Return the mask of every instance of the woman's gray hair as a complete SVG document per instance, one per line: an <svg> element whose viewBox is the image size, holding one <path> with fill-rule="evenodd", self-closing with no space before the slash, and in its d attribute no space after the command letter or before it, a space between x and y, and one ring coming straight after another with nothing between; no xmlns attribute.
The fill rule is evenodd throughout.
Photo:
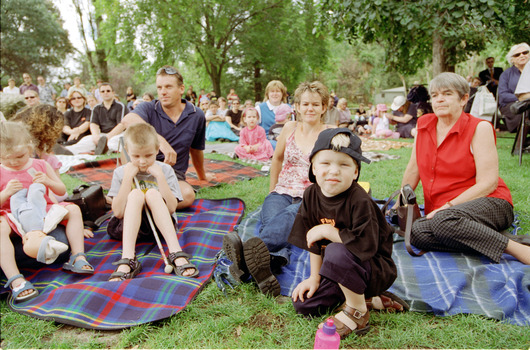
<svg viewBox="0 0 530 350"><path fill-rule="evenodd" d="M527 50L530 50L530 46L525 42L524 42L512 46L506 56L506 60L512 65L513 65L513 57L512 57L515 51L520 48L523 48Z"/></svg>
<svg viewBox="0 0 530 350"><path fill-rule="evenodd" d="M429 92L432 97L433 91L447 90L451 90L457 92L461 99L465 94L469 94L470 89L467 81L461 76L457 74L449 72L445 72L438 75L433 79L431 81L429 87Z"/></svg>

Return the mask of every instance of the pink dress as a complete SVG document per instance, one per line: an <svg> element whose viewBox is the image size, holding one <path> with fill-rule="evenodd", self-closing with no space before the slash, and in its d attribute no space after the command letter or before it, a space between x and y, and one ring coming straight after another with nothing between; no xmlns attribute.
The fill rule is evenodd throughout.
<svg viewBox="0 0 530 350"><path fill-rule="evenodd" d="M274 152L273 148L270 142L267 140L264 128L257 126L252 130L245 126L240 132L240 136L239 145L235 147L235 152L239 158L244 159L251 159L256 160L265 161L269 160L272 156ZM254 145L259 143L259 148L256 152L252 153L248 153L242 146L247 146Z"/></svg>
<svg viewBox="0 0 530 350"><path fill-rule="evenodd" d="M32 159L32 165L28 168L23 170L17 171L12 171L0 166L0 191L2 191L6 188L7 184L11 179L15 179L19 180L22 184L24 188L28 188L33 182L33 178L28 171L30 169L46 173L47 172L46 161L41 159ZM11 212L10 207L10 199L8 198L3 204L0 209L0 215L5 216ZM52 199L48 195L44 195L47 202L47 206L46 210L49 210L54 203ZM8 218L8 221L12 229L18 234L19 233L15 225ZM72 203L62 202L58 204L65 206ZM48 190L49 193L49 187Z"/></svg>

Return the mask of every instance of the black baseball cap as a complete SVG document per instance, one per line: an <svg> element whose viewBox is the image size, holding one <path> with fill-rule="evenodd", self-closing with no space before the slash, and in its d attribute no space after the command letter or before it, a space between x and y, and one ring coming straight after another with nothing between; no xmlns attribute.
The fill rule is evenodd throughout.
<svg viewBox="0 0 530 350"><path fill-rule="evenodd" d="M309 160L312 164L312 160L316 153L323 150L332 150L346 154L355 160L360 172L360 162L371 163L370 160L362 155L361 146L362 142L360 138L354 134L347 128L330 128L332 129L327 129L321 132L318 137L314 147L309 157ZM350 139L350 143L348 147L342 147L337 149L332 146L331 141L336 135L341 133L346 134ZM309 180L313 183L317 182L312 170L312 165L309 166Z"/></svg>

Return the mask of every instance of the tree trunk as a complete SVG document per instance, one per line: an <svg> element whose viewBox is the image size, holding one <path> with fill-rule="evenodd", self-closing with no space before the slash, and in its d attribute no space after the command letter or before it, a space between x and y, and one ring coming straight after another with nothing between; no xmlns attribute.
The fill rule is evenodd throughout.
<svg viewBox="0 0 530 350"><path fill-rule="evenodd" d="M433 68L433 77L435 77L439 74L443 72L454 72L455 68L454 65L450 65L446 62L448 62L448 58L453 50L447 50L444 46L444 41L438 32L434 32L433 37L433 60L432 64Z"/></svg>
<svg viewBox="0 0 530 350"><path fill-rule="evenodd" d="M212 83L213 89L218 97L222 96L221 95L221 90L220 86L221 82L221 69L217 69L216 67L212 67L210 78Z"/></svg>
<svg viewBox="0 0 530 350"><path fill-rule="evenodd" d="M255 101L262 101L262 94L261 96L262 90L262 84L260 79L261 75L261 70L259 66L259 62L254 63L254 95Z"/></svg>

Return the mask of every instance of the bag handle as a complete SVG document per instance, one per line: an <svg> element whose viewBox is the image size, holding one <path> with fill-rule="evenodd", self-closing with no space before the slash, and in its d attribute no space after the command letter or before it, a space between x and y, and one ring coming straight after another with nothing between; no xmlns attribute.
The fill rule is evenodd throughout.
<svg viewBox="0 0 530 350"><path fill-rule="evenodd" d="M411 231L413 223L413 221L414 205L410 204L406 204L405 206L407 211L406 222L406 227L404 236L405 240L405 245L408 252L411 256L420 256L426 253L426 251L422 250L418 253L417 253L413 250L410 242L411 236Z"/></svg>

